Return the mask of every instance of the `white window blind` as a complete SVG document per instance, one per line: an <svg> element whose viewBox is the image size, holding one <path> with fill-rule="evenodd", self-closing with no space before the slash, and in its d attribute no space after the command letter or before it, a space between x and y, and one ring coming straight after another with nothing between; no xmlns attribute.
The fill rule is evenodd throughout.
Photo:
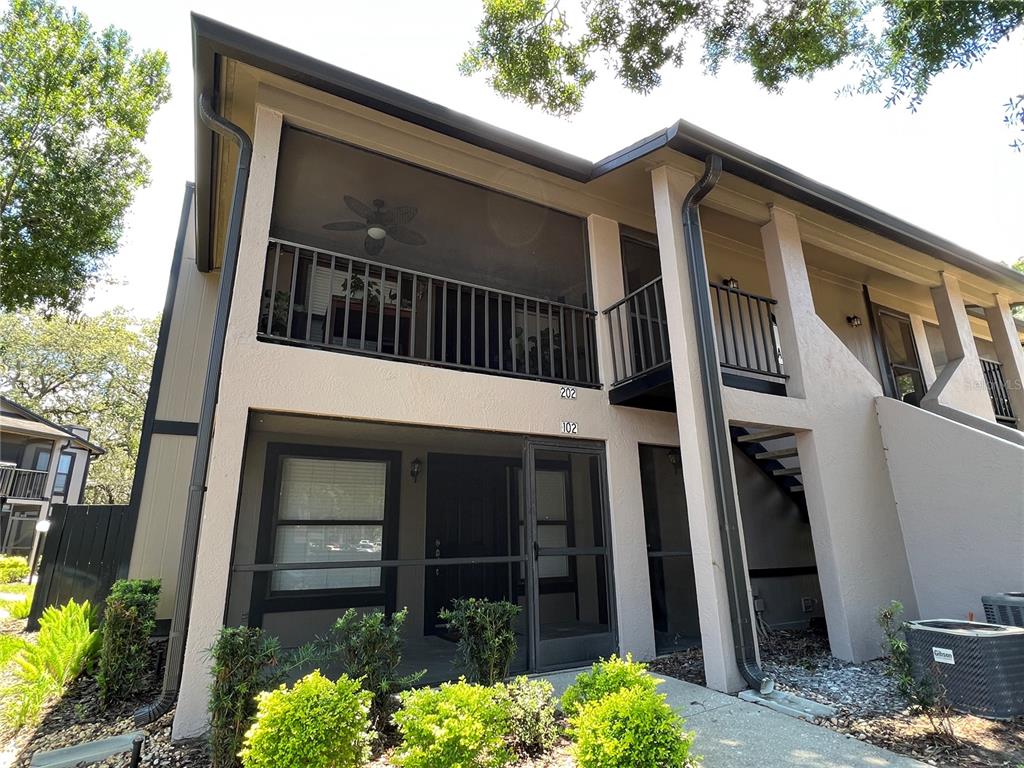
<svg viewBox="0 0 1024 768"><path fill-rule="evenodd" d="M301 563L381 560L382 556L387 470L387 462L286 457L282 463L274 558L276 563ZM272 589L276 591L375 588L381 585L380 568L356 568L276 571L272 579Z"/></svg>

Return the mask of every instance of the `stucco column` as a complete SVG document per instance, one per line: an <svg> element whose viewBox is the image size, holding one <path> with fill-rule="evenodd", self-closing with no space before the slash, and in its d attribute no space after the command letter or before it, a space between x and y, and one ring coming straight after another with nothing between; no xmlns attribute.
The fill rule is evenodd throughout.
<svg viewBox="0 0 1024 768"><path fill-rule="evenodd" d="M917 349L923 378L926 390L931 388L937 380L937 375L931 353L923 320L921 316L916 314L909 315L915 345Z"/></svg>
<svg viewBox="0 0 1024 768"><path fill-rule="evenodd" d="M932 401L976 416L989 421L995 421L994 413L984 377L958 280L947 272L941 272L939 285L932 288L931 292L938 318L948 362L935 384L921 402L926 409Z"/></svg>
<svg viewBox="0 0 1024 768"><path fill-rule="evenodd" d="M44 486L44 499L40 504L38 511L37 521L47 519L52 504L53 488L58 468L61 451L68 446L70 441L55 441L51 444L51 451L47 469L47 475ZM30 568L34 568L40 542L41 534L38 529L34 529L32 543L28 563Z"/></svg>
<svg viewBox="0 0 1024 768"><path fill-rule="evenodd" d="M638 443L631 435L618 432L606 443L612 555L620 653L631 653L638 659L652 659L656 652L647 557ZM623 297L624 284L618 222L592 214L588 219L592 287L595 305L599 311ZM609 387L613 380L612 348L607 316L599 313L596 324L596 336L602 381Z"/></svg>
<svg viewBox="0 0 1024 768"><path fill-rule="evenodd" d="M816 317L807 269L803 254L798 225L795 216L788 211L772 205L770 221L761 230L771 293L778 303L775 311L784 369L788 377L786 384L787 396L805 397L804 372L805 353L801 348L801 329L805 329Z"/></svg>
<svg viewBox="0 0 1024 768"><path fill-rule="evenodd" d="M999 294L993 294L993 306L986 308L986 316L1005 382L1012 410L1018 421L1018 428L1024 429L1024 353L1013 317L1007 300Z"/></svg>
<svg viewBox="0 0 1024 768"><path fill-rule="evenodd" d="M701 385L696 333L694 328L690 282L686 264L682 217L682 201L697 180L694 176L664 165L651 172L665 300L665 309L670 341L682 470L684 478L705 670L708 686L714 689L731 692L746 688L736 664L720 533L713 480L712 462Z"/></svg>
<svg viewBox="0 0 1024 768"><path fill-rule="evenodd" d="M227 600L231 555L249 408L225 388L223 379L218 395L195 569L182 681L172 732L174 739L194 737L204 732L208 727L209 650L222 624ZM259 106L256 117L253 154L242 225L237 268L239 275L263 273L273 202L282 120L281 114ZM255 334L260 303L259 288L255 281L240 279L236 281L229 318L223 365L225 370L235 370L240 365L232 339L245 334Z"/></svg>

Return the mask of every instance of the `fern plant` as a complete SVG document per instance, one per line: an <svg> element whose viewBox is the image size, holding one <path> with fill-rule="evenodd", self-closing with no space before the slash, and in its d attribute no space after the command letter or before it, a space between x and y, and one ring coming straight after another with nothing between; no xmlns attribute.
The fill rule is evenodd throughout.
<svg viewBox="0 0 1024 768"><path fill-rule="evenodd" d="M97 630L98 611L87 601L81 603L71 600L61 608L47 607L40 618L40 629L36 643L28 646L14 657L16 683L2 692L4 704L1 714L7 723L16 728L35 722L49 698L62 695L67 686L91 666L99 647L99 634Z"/></svg>

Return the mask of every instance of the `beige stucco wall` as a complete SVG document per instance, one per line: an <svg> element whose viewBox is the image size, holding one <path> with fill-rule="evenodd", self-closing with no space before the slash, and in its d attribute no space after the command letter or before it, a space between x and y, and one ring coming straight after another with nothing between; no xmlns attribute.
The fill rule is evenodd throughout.
<svg viewBox="0 0 1024 768"><path fill-rule="evenodd" d="M877 397L875 405L920 615L925 618L966 618L971 611L980 621L984 615L980 598L983 594L1024 589L1024 448L931 413L891 399Z"/></svg>

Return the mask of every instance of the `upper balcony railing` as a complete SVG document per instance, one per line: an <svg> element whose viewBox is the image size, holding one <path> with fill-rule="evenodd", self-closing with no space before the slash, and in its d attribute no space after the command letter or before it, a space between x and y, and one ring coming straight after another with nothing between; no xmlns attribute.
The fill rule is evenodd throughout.
<svg viewBox="0 0 1024 768"><path fill-rule="evenodd" d="M726 371L773 381L785 381L773 310L776 300L721 285L711 284L711 302L716 324L720 365ZM628 295L606 309L611 340L614 384L623 384L667 364L671 360L662 281L659 277Z"/></svg>
<svg viewBox="0 0 1024 768"><path fill-rule="evenodd" d="M11 499L18 499L41 500L45 498L46 483L48 472L24 469L8 466L0 466L0 497Z"/></svg>
<svg viewBox="0 0 1024 768"><path fill-rule="evenodd" d="M594 310L481 286L272 238L269 242L262 304L257 335L262 340L273 341L499 375L583 386L599 386L594 329Z"/></svg>
<svg viewBox="0 0 1024 768"><path fill-rule="evenodd" d="M997 422L1013 426L1017 425L1017 420L1011 406L1007 385L1002 370L1002 365L997 361L981 358L981 363L985 379Z"/></svg>

